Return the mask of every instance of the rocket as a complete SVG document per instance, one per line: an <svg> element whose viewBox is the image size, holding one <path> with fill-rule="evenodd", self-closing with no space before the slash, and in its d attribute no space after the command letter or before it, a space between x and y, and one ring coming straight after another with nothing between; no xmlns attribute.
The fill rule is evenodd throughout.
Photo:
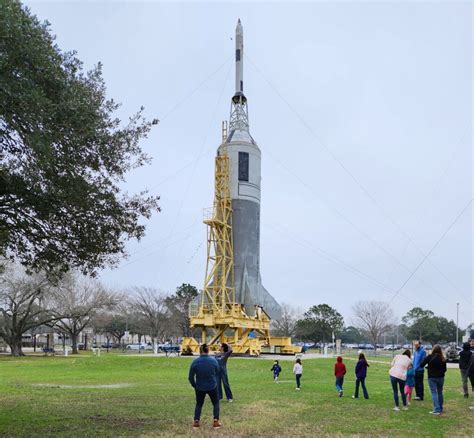
<svg viewBox="0 0 474 438"><path fill-rule="evenodd" d="M260 305L272 319L279 319L281 315L281 307L277 302L263 286L260 271L260 212L261 190L261 151L249 131L249 124L247 99L244 93L243 70L243 28L239 18L235 34L235 93L232 98L228 133L226 145L230 163L230 192L232 200L232 213L234 268L235 294L236 302L243 304L248 315L253 316L255 311L255 305ZM219 155L221 146L218 150Z"/></svg>

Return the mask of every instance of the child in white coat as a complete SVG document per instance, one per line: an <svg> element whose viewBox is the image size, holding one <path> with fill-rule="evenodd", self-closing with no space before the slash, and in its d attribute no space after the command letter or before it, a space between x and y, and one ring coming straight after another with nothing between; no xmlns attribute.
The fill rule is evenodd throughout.
<svg viewBox="0 0 474 438"><path fill-rule="evenodd" d="M303 371L303 367L300 359L298 358L295 363L293 369L293 374L295 375L296 381L296 386L297 384L296 390L300 390L300 382L302 375Z"/></svg>

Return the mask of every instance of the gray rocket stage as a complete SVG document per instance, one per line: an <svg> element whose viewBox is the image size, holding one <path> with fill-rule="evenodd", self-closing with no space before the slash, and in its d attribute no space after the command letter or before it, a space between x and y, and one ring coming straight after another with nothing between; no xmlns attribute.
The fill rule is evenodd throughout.
<svg viewBox="0 0 474 438"><path fill-rule="evenodd" d="M281 307L277 302L263 286L260 273L260 211L261 189L261 151L249 131L247 99L244 94L243 79L243 29L239 18L236 30L236 51L235 55L236 69L236 89L231 101L231 108L228 135L226 145L230 163L230 192L232 200L232 210L235 292L236 302L243 304L247 312L251 317L254 313L254 306L259 304L272 319L278 319L281 315ZM220 147L217 152L219 155Z"/></svg>

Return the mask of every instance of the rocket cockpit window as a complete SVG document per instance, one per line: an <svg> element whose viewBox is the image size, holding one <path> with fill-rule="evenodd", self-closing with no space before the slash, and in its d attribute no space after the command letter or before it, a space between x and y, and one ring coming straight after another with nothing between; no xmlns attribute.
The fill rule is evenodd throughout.
<svg viewBox="0 0 474 438"><path fill-rule="evenodd" d="M244 181L248 182L249 180L249 153L245 152L239 152L239 158L238 177L239 181Z"/></svg>

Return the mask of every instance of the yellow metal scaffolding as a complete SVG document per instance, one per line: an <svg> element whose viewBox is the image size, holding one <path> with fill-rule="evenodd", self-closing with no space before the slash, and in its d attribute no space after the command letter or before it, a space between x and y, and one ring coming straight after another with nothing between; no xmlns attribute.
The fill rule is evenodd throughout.
<svg viewBox="0 0 474 438"><path fill-rule="evenodd" d="M201 328L201 343L207 343L212 351L218 350L219 344L225 342L231 345L234 352L242 354L258 355L267 348L285 354L293 354L301 351L301 347L291 345L291 338L270 336L270 319L261 306L255 306L255 315L249 316L246 312L243 305L235 302L234 271L233 243L232 230L232 202L230 192L230 162L227 150L227 122L222 123L222 144L215 159L215 194L213 207L208 211L204 222L207 226L207 262L204 286L200 302L197 308L190 308L191 327ZM199 352L199 342L193 338L184 338L181 347L182 351Z"/></svg>

